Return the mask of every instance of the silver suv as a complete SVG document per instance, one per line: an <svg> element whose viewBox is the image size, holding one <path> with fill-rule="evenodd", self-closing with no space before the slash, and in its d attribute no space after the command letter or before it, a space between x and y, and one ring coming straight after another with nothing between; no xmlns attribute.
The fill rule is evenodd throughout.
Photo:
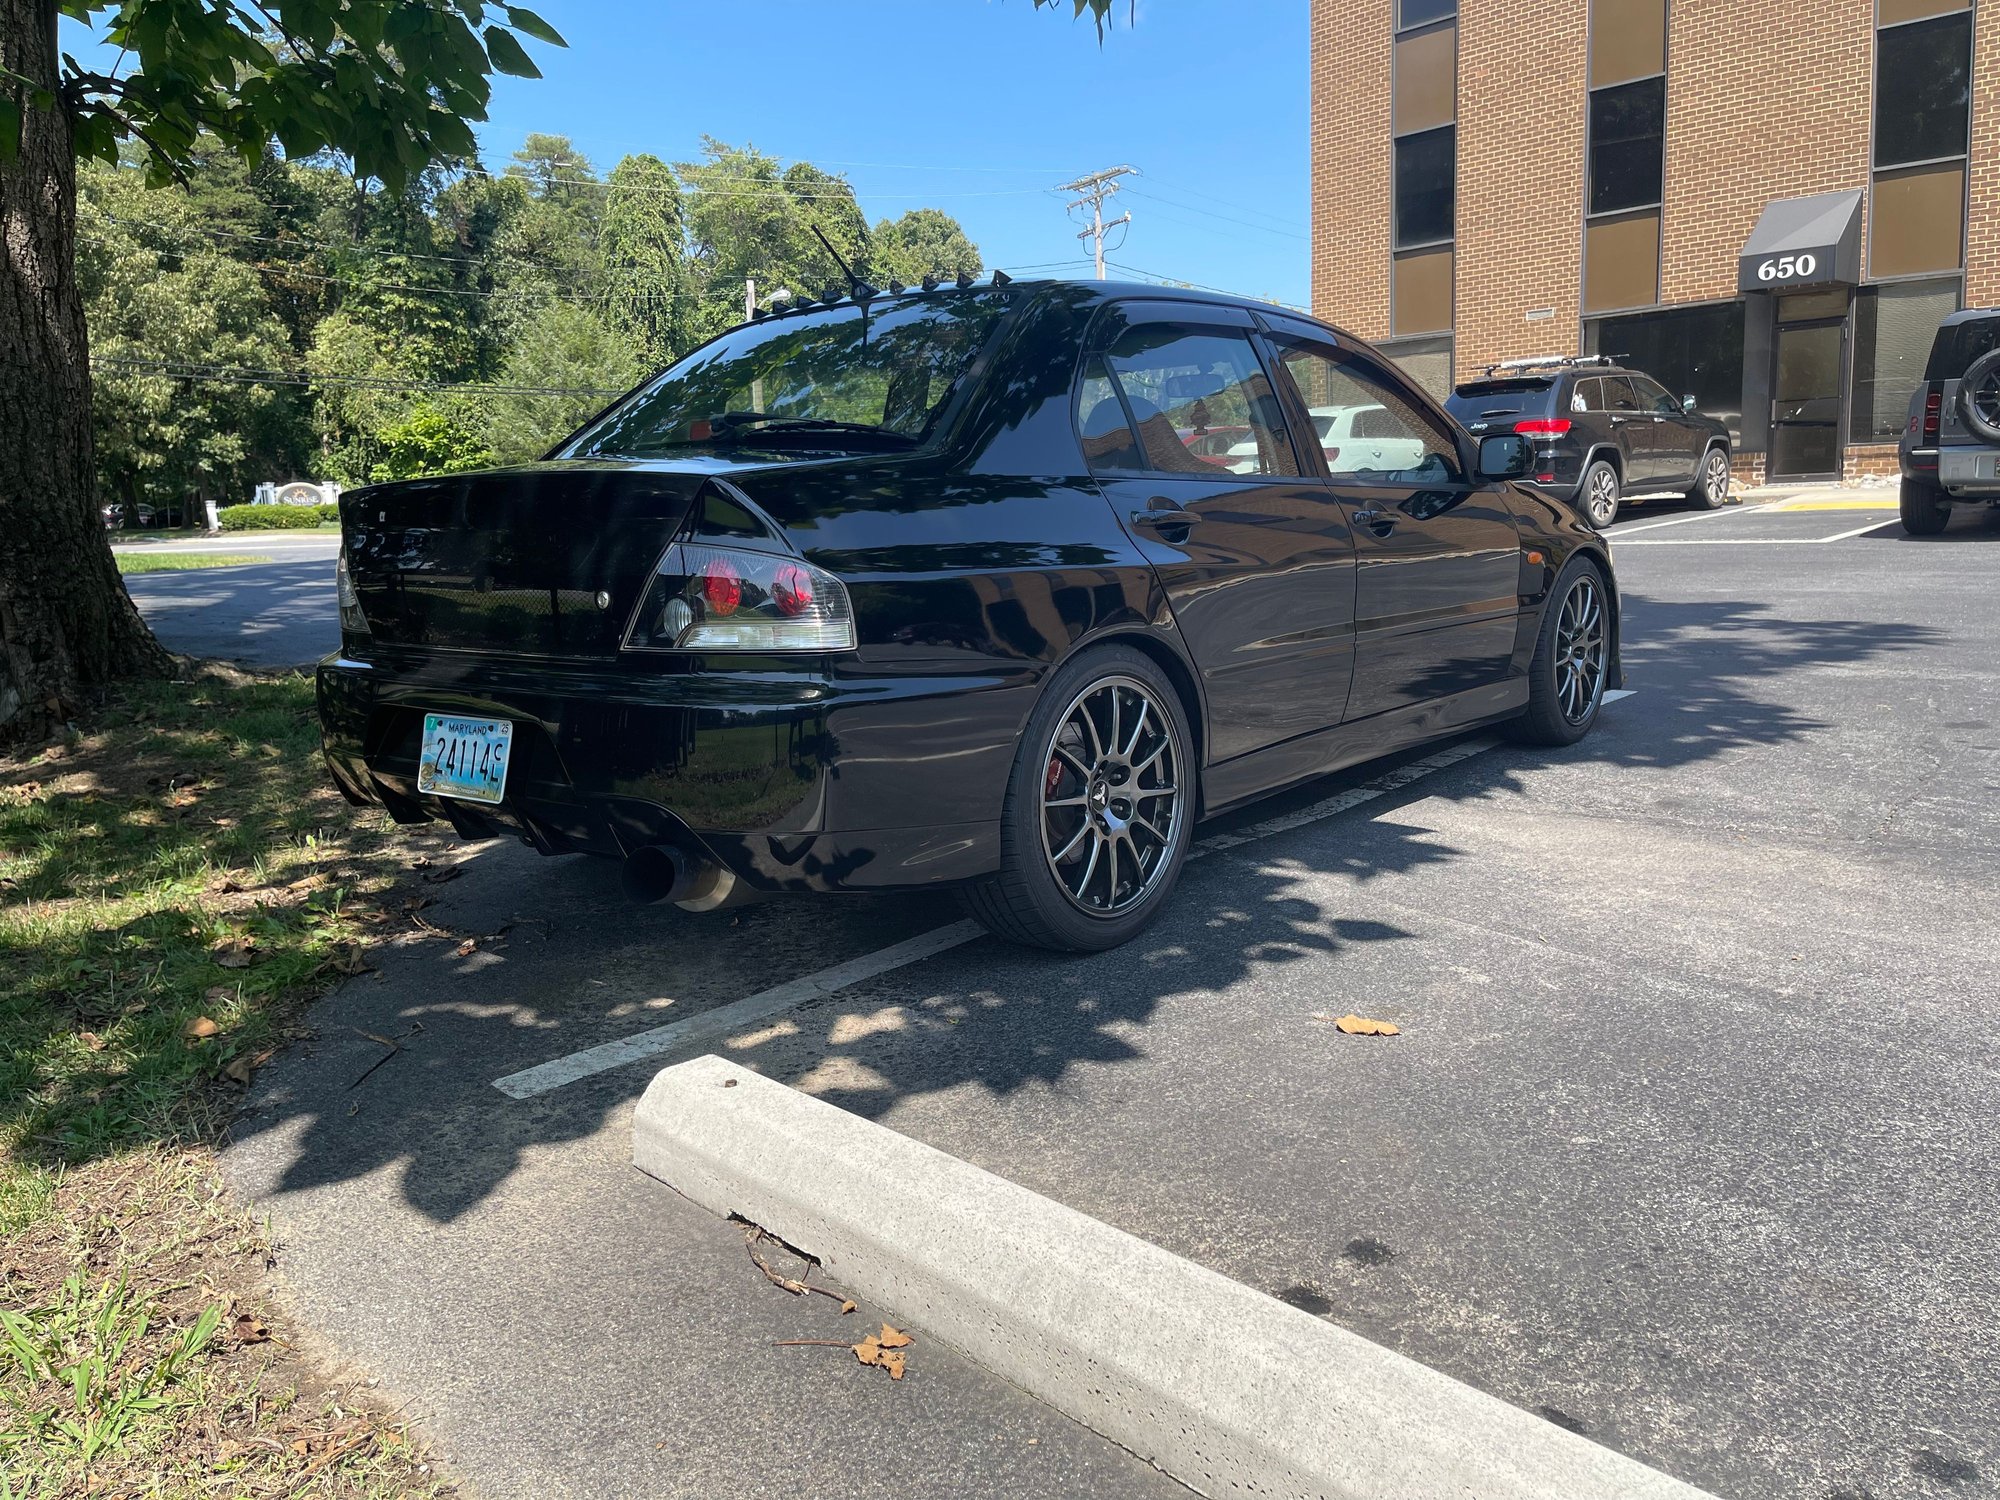
<svg viewBox="0 0 2000 1500"><path fill-rule="evenodd" d="M1902 524L1910 535L1934 535L1945 529L1952 506L2000 503L2000 309L1972 309L1948 316L1936 332L1922 384L1913 393L1908 421L1899 445Z"/></svg>

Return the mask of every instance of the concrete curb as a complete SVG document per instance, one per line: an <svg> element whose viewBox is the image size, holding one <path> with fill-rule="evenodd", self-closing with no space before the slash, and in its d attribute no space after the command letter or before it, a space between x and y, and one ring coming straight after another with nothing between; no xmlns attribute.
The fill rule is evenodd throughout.
<svg viewBox="0 0 2000 1500"><path fill-rule="evenodd" d="M880 1306L1203 1493L1331 1500L1700 1500L1704 1493L1316 1318L950 1156L711 1055L661 1070L635 1113L634 1161L639 1168L717 1214L737 1213L820 1258L833 1284Z"/></svg>

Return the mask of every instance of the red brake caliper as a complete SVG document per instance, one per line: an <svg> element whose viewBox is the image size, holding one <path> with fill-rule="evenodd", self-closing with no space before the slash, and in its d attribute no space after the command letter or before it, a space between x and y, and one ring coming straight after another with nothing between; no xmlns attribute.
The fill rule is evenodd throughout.
<svg viewBox="0 0 2000 1500"><path fill-rule="evenodd" d="M1052 757L1048 765L1045 777L1045 797L1053 797L1057 790L1061 779L1062 767L1060 759Z"/></svg>

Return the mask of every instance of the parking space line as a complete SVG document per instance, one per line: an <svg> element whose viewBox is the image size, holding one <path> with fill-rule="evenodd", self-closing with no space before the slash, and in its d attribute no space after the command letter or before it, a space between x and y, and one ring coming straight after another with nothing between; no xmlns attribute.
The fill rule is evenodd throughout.
<svg viewBox="0 0 2000 1500"><path fill-rule="evenodd" d="M1604 534L1616 547L1622 538L1636 533L1700 521L1716 521L1730 516L1757 513L1782 508L1784 501L1772 501L1754 505L1746 505L1715 511L1704 510L1691 514L1635 525L1615 527Z"/></svg>
<svg viewBox="0 0 2000 1500"><path fill-rule="evenodd" d="M1835 542L1861 536L1893 524L1897 524L1899 518L1893 514L1886 519L1872 522L1866 525L1822 539L1826 542Z"/></svg>
<svg viewBox="0 0 2000 1500"><path fill-rule="evenodd" d="M962 946L985 933L969 920L943 926L885 948L808 974L706 1012L545 1062L494 1080L493 1087L517 1101L534 1098L604 1072L723 1036L854 985ZM1381 797L1499 745L1498 738L1482 735L1444 748L1304 808L1236 830L1200 838L1189 851L1189 861L1329 818ZM1631 689L1606 691L1604 703L1631 696Z"/></svg>

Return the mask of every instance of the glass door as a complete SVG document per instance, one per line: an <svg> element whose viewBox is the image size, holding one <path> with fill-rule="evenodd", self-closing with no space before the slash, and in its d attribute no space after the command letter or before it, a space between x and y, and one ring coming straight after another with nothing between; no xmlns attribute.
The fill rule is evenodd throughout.
<svg viewBox="0 0 2000 1500"><path fill-rule="evenodd" d="M1777 326L1769 471L1773 479L1838 479L1842 474L1846 331L1845 317Z"/></svg>

